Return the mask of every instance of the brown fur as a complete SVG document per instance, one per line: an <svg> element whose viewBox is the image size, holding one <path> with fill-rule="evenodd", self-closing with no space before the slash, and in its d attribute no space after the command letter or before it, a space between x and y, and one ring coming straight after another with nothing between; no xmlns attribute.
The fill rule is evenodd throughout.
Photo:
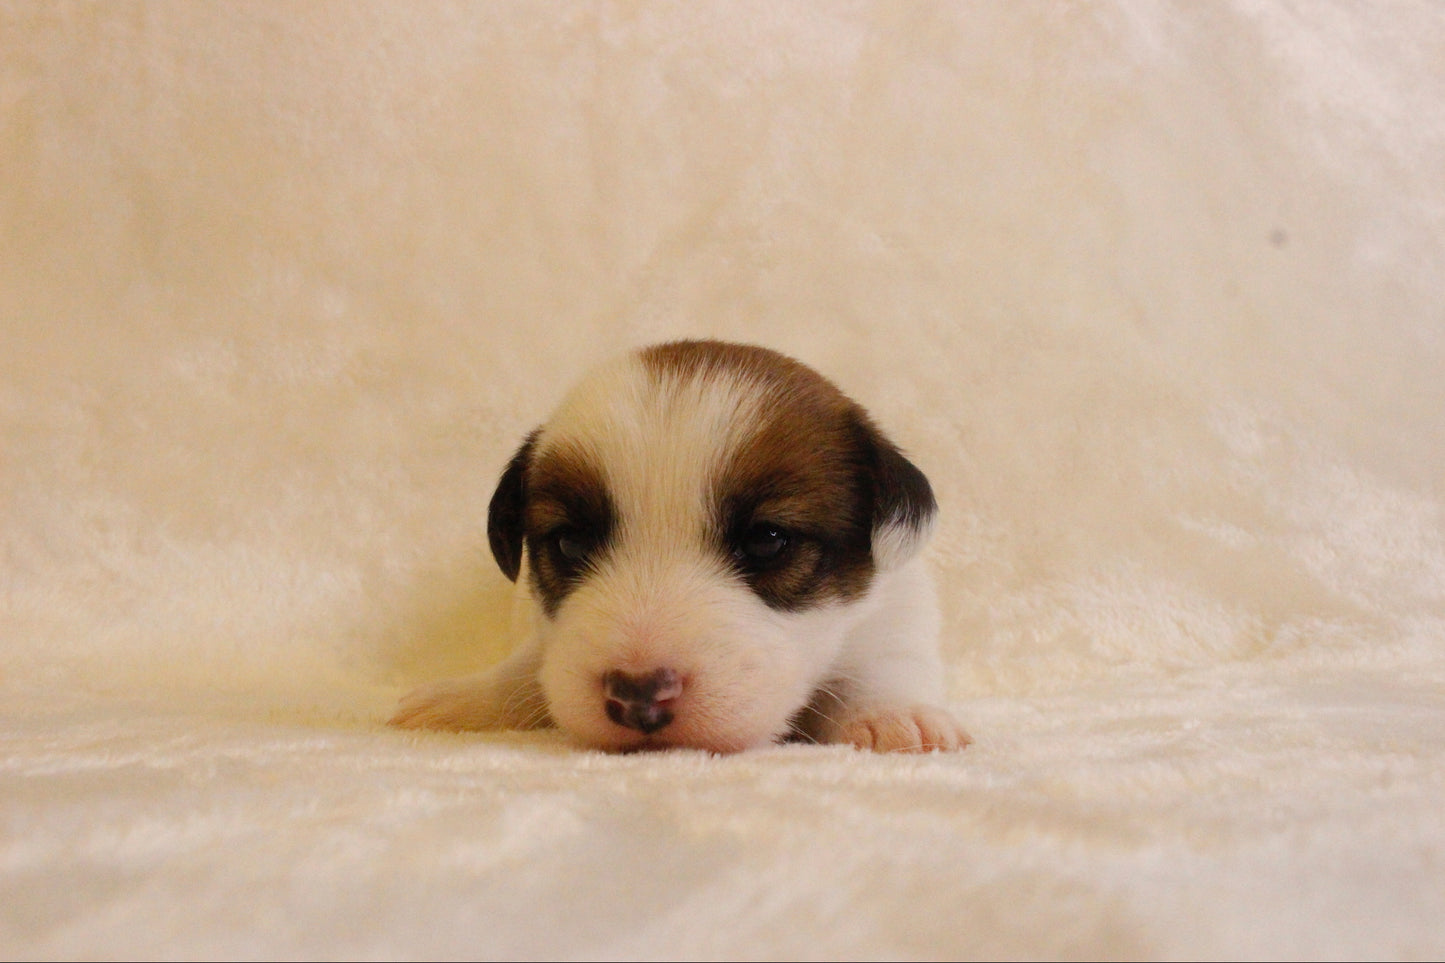
<svg viewBox="0 0 1445 963"><path fill-rule="evenodd" d="M591 566L596 565L607 550L616 521L616 514L601 471L584 452L570 446L548 449L537 456L529 469L523 518L531 567L532 586L546 613L553 614L569 590ZM584 565L567 558L559 546L558 538L564 536L584 541L592 546L592 552Z"/></svg>
<svg viewBox="0 0 1445 963"><path fill-rule="evenodd" d="M661 377L684 379L704 377L715 371L737 372L756 384L764 396L764 417L754 434L729 461L727 470L717 483L714 498L718 539L728 551L753 522L772 522L791 533L793 540L786 564L745 577L769 606L790 611L827 601L855 599L867 589L874 572L871 544L872 529L879 516L879 465L890 455L903 460L874 427L864 411L829 381L806 366L766 348L712 341L682 341L656 346L642 353L643 361ZM932 510L932 496L923 480L928 512Z"/></svg>

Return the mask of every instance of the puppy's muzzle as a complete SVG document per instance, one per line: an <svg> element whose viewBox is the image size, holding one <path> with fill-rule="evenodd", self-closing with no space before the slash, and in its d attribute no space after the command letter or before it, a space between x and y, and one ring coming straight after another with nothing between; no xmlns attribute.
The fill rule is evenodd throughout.
<svg viewBox="0 0 1445 963"><path fill-rule="evenodd" d="M606 701L605 710L609 719L616 724L650 734L670 724L674 717L674 704L683 691L682 681L677 672L668 668L659 668L649 672L635 673L612 669L604 674L602 681Z"/></svg>

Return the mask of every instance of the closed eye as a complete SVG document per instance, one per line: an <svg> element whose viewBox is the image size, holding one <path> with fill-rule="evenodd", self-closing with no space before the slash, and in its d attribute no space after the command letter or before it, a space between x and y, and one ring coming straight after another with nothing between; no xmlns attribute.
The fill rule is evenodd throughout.
<svg viewBox="0 0 1445 963"><path fill-rule="evenodd" d="M785 559L794 540L793 536L788 530L770 522L760 521L752 524L735 538L732 550L733 558L748 571L761 571L780 563Z"/></svg>
<svg viewBox="0 0 1445 963"><path fill-rule="evenodd" d="M562 526L549 533L544 541L559 569L569 574L575 574L590 563L598 548L601 540L592 529L580 526Z"/></svg>

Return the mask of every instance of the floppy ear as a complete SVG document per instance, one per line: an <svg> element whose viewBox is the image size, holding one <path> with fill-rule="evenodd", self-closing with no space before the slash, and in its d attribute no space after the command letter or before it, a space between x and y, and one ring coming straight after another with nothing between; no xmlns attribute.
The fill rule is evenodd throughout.
<svg viewBox="0 0 1445 963"><path fill-rule="evenodd" d="M515 582L519 575L523 548L527 477L538 432L533 430L510 460L499 481L489 504L488 521L488 538L492 553L502 571L510 581Z"/></svg>
<svg viewBox="0 0 1445 963"><path fill-rule="evenodd" d="M937 504L928 478L891 442L874 426L865 422L865 434L871 448L870 465L873 495L872 528L872 554L876 568L883 571L897 568L917 555L931 535L937 515Z"/></svg>

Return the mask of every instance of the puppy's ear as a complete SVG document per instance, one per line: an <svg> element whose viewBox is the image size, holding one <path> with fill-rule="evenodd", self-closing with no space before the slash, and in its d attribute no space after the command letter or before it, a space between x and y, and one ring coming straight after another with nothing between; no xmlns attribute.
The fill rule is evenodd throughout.
<svg viewBox="0 0 1445 963"><path fill-rule="evenodd" d="M508 579L515 582L519 575L523 549L527 478L538 432L533 431L510 460L498 483L489 505L488 522L488 539L493 556Z"/></svg>
<svg viewBox="0 0 1445 963"><path fill-rule="evenodd" d="M863 425L866 442L870 449L869 467L872 477L873 506L872 515L872 554L875 566L881 571L895 569L916 556L932 533L937 513L937 505L928 477L873 425L865 420Z"/></svg>

